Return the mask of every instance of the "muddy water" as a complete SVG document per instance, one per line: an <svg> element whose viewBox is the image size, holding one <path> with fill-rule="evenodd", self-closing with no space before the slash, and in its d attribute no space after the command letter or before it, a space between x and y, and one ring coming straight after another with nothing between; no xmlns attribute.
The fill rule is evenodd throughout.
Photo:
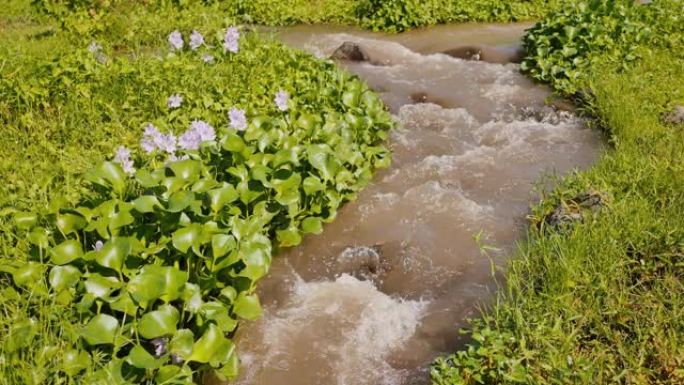
<svg viewBox="0 0 684 385"><path fill-rule="evenodd" d="M338 385L428 384L427 366L439 354L452 351L462 343L457 330L491 298L495 285L490 266L501 263L524 233L524 218L532 198L532 186L545 173L563 174L577 167L586 167L595 160L600 148L600 138L573 115L544 106L548 90L523 78L515 64L494 64L456 59L435 52L476 43L503 55L514 51L525 26L467 26L439 27L397 36L376 35L346 30L307 27L287 30L279 34L284 43L324 57L345 41L356 42L367 51L373 63L349 63L344 66L378 91L401 125L390 140L395 159L391 168L378 174L373 184L361 193L357 201L346 206L320 236L307 238L304 244L275 259L271 273L259 286L265 313L261 320L242 324L237 336L243 365L240 385ZM482 242L502 250L483 256L474 235L480 233ZM414 103L415 93L421 93L429 103Z"/></svg>

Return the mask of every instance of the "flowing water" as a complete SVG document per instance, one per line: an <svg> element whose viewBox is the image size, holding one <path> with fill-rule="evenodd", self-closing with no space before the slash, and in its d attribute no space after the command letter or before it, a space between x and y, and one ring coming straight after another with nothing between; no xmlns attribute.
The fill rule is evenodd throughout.
<svg viewBox="0 0 684 385"><path fill-rule="evenodd" d="M336 221L326 227L322 235L307 238L302 245L275 259L270 275L261 282L259 291L265 312L260 320L242 323L237 336L243 367L238 383L253 385L388 385L429 383L428 365L437 356L463 346L458 331L491 298L496 285L491 264L501 264L525 231L525 216L534 197L533 184L545 174L563 174L574 168L589 166L600 151L600 137L570 112L557 111L545 105L549 90L522 77L516 64L500 64L456 59L437 52L466 45L481 45L495 62L513 56L526 25L463 25L439 27L393 36L325 27L299 27L282 31L278 37L288 45L325 57L345 41L357 42L370 56L371 63L342 63L347 70L358 75L379 93L400 124L389 142L395 156L392 167L377 174L373 183L353 202L344 207ZM502 250L483 255L474 235L481 233L481 241Z"/></svg>

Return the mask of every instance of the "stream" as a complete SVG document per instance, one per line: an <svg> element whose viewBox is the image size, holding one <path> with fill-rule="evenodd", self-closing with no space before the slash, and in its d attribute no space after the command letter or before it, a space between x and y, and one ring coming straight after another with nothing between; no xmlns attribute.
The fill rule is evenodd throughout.
<svg viewBox="0 0 684 385"><path fill-rule="evenodd" d="M429 364L440 354L453 352L466 342L458 331L490 301L497 286L493 266L502 265L525 234L525 217L534 198L533 187L545 175L561 175L593 164L601 150L601 137L571 112L545 105L550 90L523 77L517 64L504 63L516 55L526 24L492 25L465 24L427 28L399 35L375 34L348 28L305 26L283 29L276 36L286 44L325 58L346 41L357 43L369 54L370 62L339 64L368 83L380 95L401 126L391 135L392 167L379 173L356 201L347 205L321 235L308 237L303 244L275 258L270 273L258 286L265 315L255 322L242 322L236 337L242 364L238 385L409 385L429 383ZM483 47L483 58L497 63L463 60L438 53L449 49L474 45ZM499 249L482 254L482 243Z"/></svg>

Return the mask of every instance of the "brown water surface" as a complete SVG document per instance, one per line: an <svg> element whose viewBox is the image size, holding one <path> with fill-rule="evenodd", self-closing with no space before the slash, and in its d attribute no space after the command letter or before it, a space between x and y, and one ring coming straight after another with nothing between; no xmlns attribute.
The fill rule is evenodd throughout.
<svg viewBox="0 0 684 385"><path fill-rule="evenodd" d="M395 157L391 168L380 173L355 202L348 204L320 236L306 238L304 244L275 259L272 269L259 288L266 314L256 322L242 324L236 338L243 365L239 384L262 385L387 385L428 383L427 365L438 355L450 352L462 344L457 330L477 314L478 306L490 300L495 286L490 263L501 263L524 233L524 218L533 199L532 186L544 173L564 174L577 167L587 167L596 159L600 149L600 135L586 128L582 120L566 112L558 112L544 105L549 90L522 77L516 64L493 64L452 58L435 52L468 45L479 45L503 54L514 51L526 25L462 25L435 27L400 35L384 35L326 27L300 27L283 30L278 37L288 45L325 57L346 40L360 44L374 63L349 63L343 67L361 77L380 94L401 125L389 141ZM486 243L503 250L488 257L482 255L474 236L481 232ZM421 92L430 103L415 104L410 96Z"/></svg>

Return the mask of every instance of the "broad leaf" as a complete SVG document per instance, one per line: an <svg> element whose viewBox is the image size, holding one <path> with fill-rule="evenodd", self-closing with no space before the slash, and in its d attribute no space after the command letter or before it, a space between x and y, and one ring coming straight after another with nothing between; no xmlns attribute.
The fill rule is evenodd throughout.
<svg viewBox="0 0 684 385"><path fill-rule="evenodd" d="M163 305L157 310L144 314L141 318L138 325L138 331L143 338L151 339L171 335L176 331L178 320L179 322L179 313L177 309L170 305Z"/></svg>
<svg viewBox="0 0 684 385"><path fill-rule="evenodd" d="M82 257L83 255L83 250L81 245L78 241L74 240L66 240L51 250L51 261L55 264L59 265L63 265L71 262Z"/></svg>
<svg viewBox="0 0 684 385"><path fill-rule="evenodd" d="M64 290L64 289L72 287L76 285L80 279L81 273L79 269L73 266L65 265L67 266L56 266L52 268L49 274L49 282L51 287L57 292Z"/></svg>
<svg viewBox="0 0 684 385"><path fill-rule="evenodd" d="M110 344L114 342L119 325L117 319L107 314L99 314L94 316L82 330L81 335L87 343L91 345Z"/></svg>

